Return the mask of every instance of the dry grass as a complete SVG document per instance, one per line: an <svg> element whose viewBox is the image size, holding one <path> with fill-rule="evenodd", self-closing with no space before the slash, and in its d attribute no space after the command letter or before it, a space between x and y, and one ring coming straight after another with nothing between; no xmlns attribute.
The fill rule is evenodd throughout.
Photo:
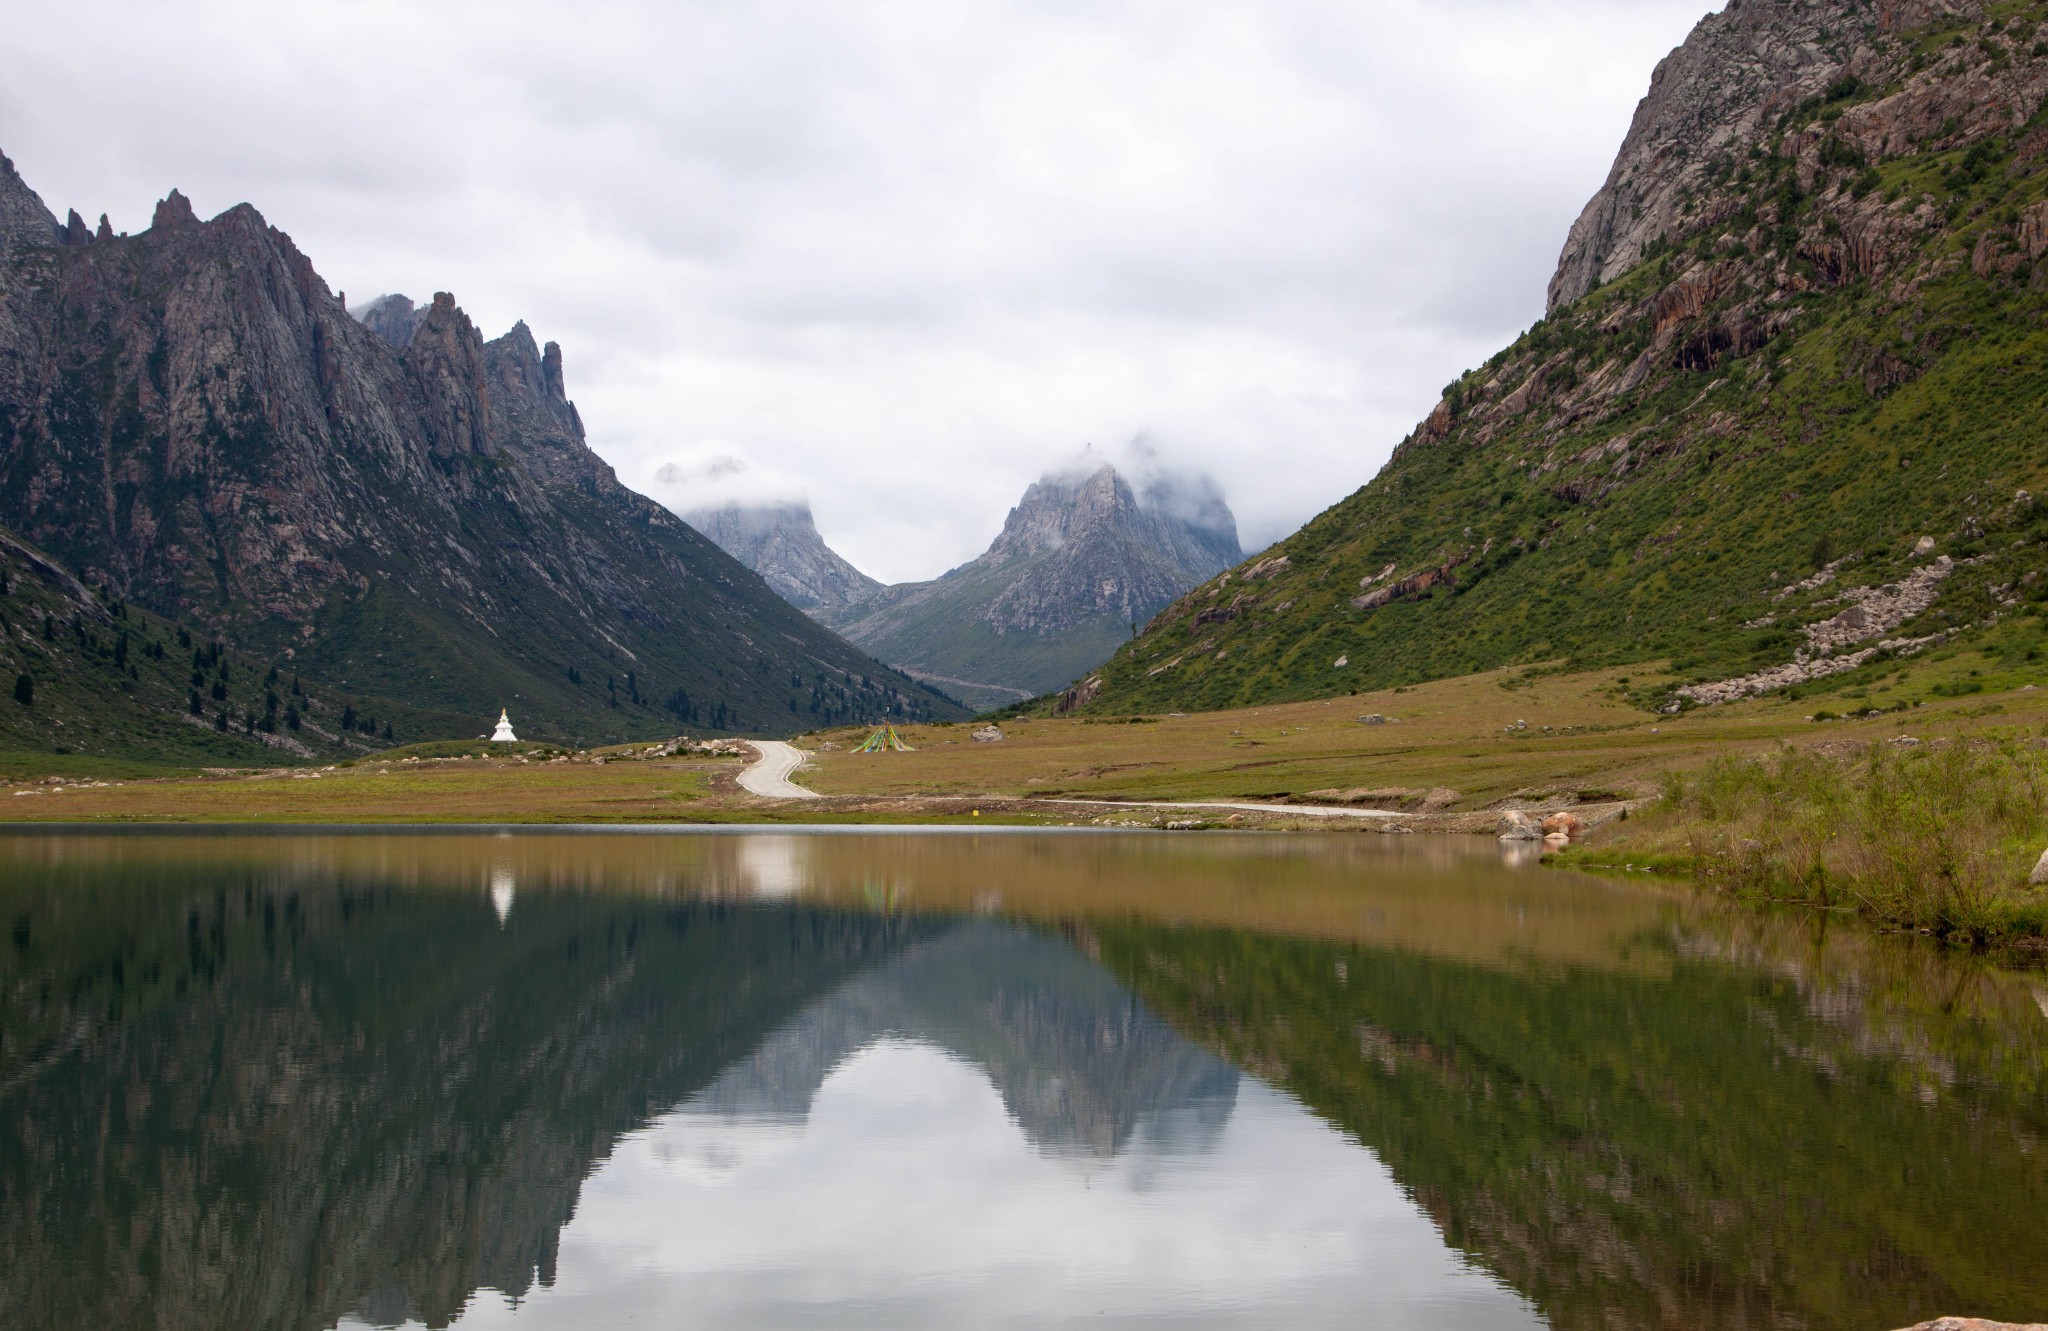
<svg viewBox="0 0 2048 1331"><path fill-rule="evenodd" d="M1851 721L1809 722L1814 705L1776 697L1665 718L1644 713L1624 699L1626 671L1555 675L1513 669L1352 698L1185 716L1148 717L1140 724L1067 720L1006 721L1002 744L975 743L970 725L902 728L915 753L857 754L850 751L866 732L836 731L804 738L805 748L829 741L841 747L818 754L801 779L822 792L838 794L1073 796L1139 799L1301 799L1319 791L1387 788L1456 790L1458 808L1474 809L1517 794L1607 791L1653 796L1669 772L1698 766L1717 756L1767 753L1786 743L1849 748L1905 734L1928 738L1979 727L1992 707L2001 725L2048 725L2048 693L2041 690L1935 701L1907 712ZM1384 726L1361 726L1357 718L1373 713L1396 719Z"/></svg>

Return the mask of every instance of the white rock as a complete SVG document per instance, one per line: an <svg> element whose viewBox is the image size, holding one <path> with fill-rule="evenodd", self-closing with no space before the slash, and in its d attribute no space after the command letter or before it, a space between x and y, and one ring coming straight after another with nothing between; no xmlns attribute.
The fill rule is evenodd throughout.
<svg viewBox="0 0 2048 1331"><path fill-rule="evenodd" d="M1537 822L1520 810L1510 810L1503 813L1498 821L1496 830L1501 841L1540 841L1545 836Z"/></svg>
<svg viewBox="0 0 2048 1331"><path fill-rule="evenodd" d="M1923 536L1917 541L1913 551L1914 557L1923 557L1934 552L1936 544L1933 538L1929 536Z"/></svg>
<svg viewBox="0 0 2048 1331"><path fill-rule="evenodd" d="M2043 855L2035 867L2029 879L2030 884L2036 886L2048 886L2048 851L2044 851Z"/></svg>

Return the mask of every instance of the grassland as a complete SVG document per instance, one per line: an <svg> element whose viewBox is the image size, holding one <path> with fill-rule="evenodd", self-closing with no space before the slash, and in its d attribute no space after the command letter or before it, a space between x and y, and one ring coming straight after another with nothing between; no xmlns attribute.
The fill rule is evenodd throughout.
<svg viewBox="0 0 2048 1331"><path fill-rule="evenodd" d="M1658 682L1638 669L1565 673L1546 666L1516 668L1352 697L1191 715L1007 720L1000 743L976 742L971 724L902 727L912 753L855 754L866 730L842 729L798 737L815 756L796 779L827 798L778 805L737 789L738 758L657 757L634 745L574 753L542 746L423 745L323 768L216 769L203 776L148 776L139 766L94 781L7 767L0 821L160 821L309 823L934 821L979 816L990 821L1088 823L1106 816L1096 802L1233 801L1372 806L1414 813L1426 804L1434 821L1403 816L1402 825L1490 829L1485 810L1507 799L1553 803L1658 797L1669 773L1696 770L1717 759L1775 753L1786 745L1822 753L1856 752L1873 741L1986 734L2038 736L2048 729L2048 680L2040 665L1960 648L1928 655L1863 683L1852 704L1827 694L1829 707L1855 706L1869 714L1846 718L1790 694L1667 716L1643 710L1638 692ZM1132 810L1146 821L1171 821L1170 810Z"/></svg>

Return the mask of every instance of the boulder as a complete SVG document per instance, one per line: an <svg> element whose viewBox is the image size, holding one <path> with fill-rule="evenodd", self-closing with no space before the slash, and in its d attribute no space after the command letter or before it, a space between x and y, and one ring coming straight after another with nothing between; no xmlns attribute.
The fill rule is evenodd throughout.
<svg viewBox="0 0 2048 1331"><path fill-rule="evenodd" d="M1005 741L1005 735L998 726L991 724L977 729L972 732L972 739L977 743L993 743Z"/></svg>
<svg viewBox="0 0 2048 1331"><path fill-rule="evenodd" d="M1919 1324L1906 1331L2048 1331L2048 1324L2035 1323L2025 1324L2011 1324L1972 1318L1944 1317Z"/></svg>
<svg viewBox="0 0 2048 1331"><path fill-rule="evenodd" d="M2037 886L2048 886L2048 851L2044 851L2029 878L2030 885Z"/></svg>
<svg viewBox="0 0 2048 1331"><path fill-rule="evenodd" d="M1503 813L1497 823L1497 833L1500 841L1541 841L1545 835L1538 824L1525 813L1518 810L1510 810Z"/></svg>
<svg viewBox="0 0 2048 1331"><path fill-rule="evenodd" d="M1584 820L1573 814L1560 812L1546 817L1541 824L1541 829L1547 836L1558 834L1564 835L1569 839L1576 840L1584 834L1586 827Z"/></svg>
<svg viewBox="0 0 2048 1331"><path fill-rule="evenodd" d="M1379 714L1371 714L1358 717L1358 724L1369 726L1381 726L1387 723L1386 716Z"/></svg>
<svg viewBox="0 0 2048 1331"><path fill-rule="evenodd" d="M1571 837L1563 832L1546 834L1542 839L1547 849L1554 850L1561 850L1571 845Z"/></svg>

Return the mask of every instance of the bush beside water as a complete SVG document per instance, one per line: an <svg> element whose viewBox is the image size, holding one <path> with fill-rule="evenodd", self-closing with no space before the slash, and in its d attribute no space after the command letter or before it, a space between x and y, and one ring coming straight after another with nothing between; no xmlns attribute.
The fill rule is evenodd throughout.
<svg viewBox="0 0 2048 1331"><path fill-rule="evenodd" d="M2048 841L2048 755L2038 741L2006 738L1957 741L1906 749L1876 743L1848 760L1790 749L1768 758L1722 759L1668 782L1665 811L1681 832L1694 874L1738 893L1832 908L1852 908L1884 926L1920 930L1960 943L1987 946L2048 941L2048 892L2026 886L2029 873Z"/></svg>

